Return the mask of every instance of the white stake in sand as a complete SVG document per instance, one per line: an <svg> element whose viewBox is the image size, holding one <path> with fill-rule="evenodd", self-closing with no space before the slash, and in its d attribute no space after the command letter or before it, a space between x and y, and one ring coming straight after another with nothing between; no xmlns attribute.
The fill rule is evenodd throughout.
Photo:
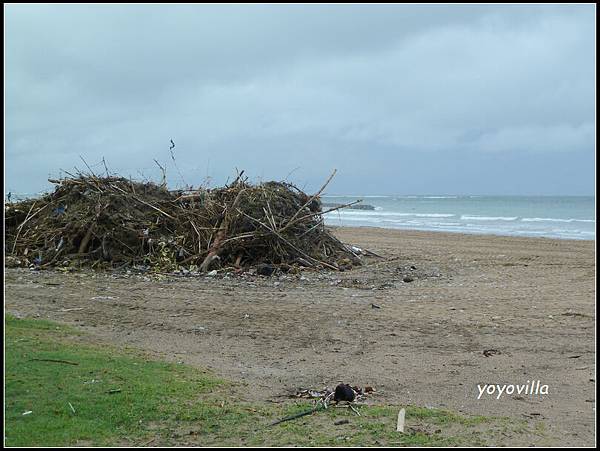
<svg viewBox="0 0 600 451"><path fill-rule="evenodd" d="M399 412L398 416L397 425L397 432L405 433L404 432L405 414L405 410L403 407Z"/></svg>

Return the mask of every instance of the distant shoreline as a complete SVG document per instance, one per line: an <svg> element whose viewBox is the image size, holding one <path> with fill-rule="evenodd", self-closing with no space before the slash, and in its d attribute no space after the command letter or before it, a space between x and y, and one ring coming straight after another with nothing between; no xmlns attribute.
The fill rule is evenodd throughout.
<svg viewBox="0 0 600 451"><path fill-rule="evenodd" d="M479 232L468 232L432 230L401 228L381 227L370 225L359 226L357 225L350 226L344 225L334 225L325 223L325 226L333 230L350 231L367 231L371 230L376 232L379 231L387 233L390 232L412 234L416 234L424 236L429 234L433 234L437 237L443 235L449 235L453 237L459 236L484 238L486 237L502 239L529 240L539 240L548 241L546 240L558 241L562 243L567 242L581 243L584 242L595 242L595 239L580 239L542 236L514 235Z"/></svg>

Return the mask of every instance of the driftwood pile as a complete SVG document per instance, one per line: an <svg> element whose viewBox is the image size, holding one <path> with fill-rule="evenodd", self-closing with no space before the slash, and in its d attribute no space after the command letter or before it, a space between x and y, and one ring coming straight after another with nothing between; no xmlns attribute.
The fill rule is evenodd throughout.
<svg viewBox="0 0 600 451"><path fill-rule="evenodd" d="M355 249L339 241L324 226L319 196L331 178L316 195L309 196L291 184L283 182L270 182L252 185L241 173L232 183L221 188L190 191L170 191L163 185L137 182L117 176L100 177L86 174L50 181L56 185L53 192L42 197L5 205L5 254L23 266L49 267L90 266L94 268L111 268L142 266L162 271L190 268L202 271L228 267L240 269L265 264L288 270L293 266L342 270L361 263Z"/></svg>

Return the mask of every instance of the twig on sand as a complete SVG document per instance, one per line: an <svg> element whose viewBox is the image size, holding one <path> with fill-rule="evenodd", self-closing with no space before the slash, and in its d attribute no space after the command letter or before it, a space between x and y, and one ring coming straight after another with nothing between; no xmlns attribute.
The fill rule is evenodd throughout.
<svg viewBox="0 0 600 451"><path fill-rule="evenodd" d="M335 408L350 408L356 415L361 416L360 412L351 404L347 404L343 405L336 405Z"/></svg>
<svg viewBox="0 0 600 451"><path fill-rule="evenodd" d="M296 419L313 413L324 408L322 404L318 404L313 408L309 410L293 415L284 418L271 423L271 426L274 426L278 424Z"/></svg>
<svg viewBox="0 0 600 451"><path fill-rule="evenodd" d="M34 359L30 359L30 361L40 361L57 363L61 363L73 365L79 365L79 363L65 360L57 359L48 359L36 358L32 358Z"/></svg>
<svg viewBox="0 0 600 451"><path fill-rule="evenodd" d="M352 405L350 404L349 406L351 410L355 413L357 414L355 415L361 416L360 412Z"/></svg>
<svg viewBox="0 0 600 451"><path fill-rule="evenodd" d="M370 250L366 249L361 249L368 255L369 255L383 259L386 258Z"/></svg>
<svg viewBox="0 0 600 451"><path fill-rule="evenodd" d="M328 403L334 395L333 391L326 396L320 399L317 403L315 407L309 410L298 413L299 414L292 415L271 423L271 426L273 426L284 422L293 420L311 414L320 410L326 410L328 407ZM359 416L361 415L357 412Z"/></svg>

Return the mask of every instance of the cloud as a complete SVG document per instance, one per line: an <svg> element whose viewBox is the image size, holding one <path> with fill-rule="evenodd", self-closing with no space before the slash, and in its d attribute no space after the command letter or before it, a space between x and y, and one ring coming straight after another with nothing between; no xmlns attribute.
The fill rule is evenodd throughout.
<svg viewBox="0 0 600 451"><path fill-rule="evenodd" d="M562 124L554 124L550 126L531 126L509 127L490 133L482 135L478 141L469 147L484 151L495 152L509 152L513 151L522 152L536 153L543 157L546 152L565 152L572 153L593 147L595 138L595 123L588 122L580 125Z"/></svg>
<svg viewBox="0 0 600 451"><path fill-rule="evenodd" d="M443 171L457 159L483 163L488 153L498 154L507 165L517 165L524 155L559 154L549 171L558 172L564 164L587 166L595 159L595 8L583 5L571 7L407 7L396 5L298 6L255 5L35 6L12 5L6 8L6 139L7 189L20 190L38 189L47 175L80 164L79 154L94 163L105 157L113 169L134 174L156 174L153 158L169 163L169 138L175 138L178 167L191 184L208 175L222 181L237 167L267 178L281 178L298 166L294 180L312 187L334 167L341 168L335 186L338 191L353 191L357 173L372 192L416 192L423 179L431 177L429 192L502 192L508 188L492 167L478 168L489 176L467 186L444 177ZM409 160L416 173L397 186L381 182L396 167ZM566 185L566 191L581 191L581 180ZM546 179L540 180L539 192L553 189ZM173 184L180 178L171 166ZM586 190L593 190L593 177L589 178Z"/></svg>

